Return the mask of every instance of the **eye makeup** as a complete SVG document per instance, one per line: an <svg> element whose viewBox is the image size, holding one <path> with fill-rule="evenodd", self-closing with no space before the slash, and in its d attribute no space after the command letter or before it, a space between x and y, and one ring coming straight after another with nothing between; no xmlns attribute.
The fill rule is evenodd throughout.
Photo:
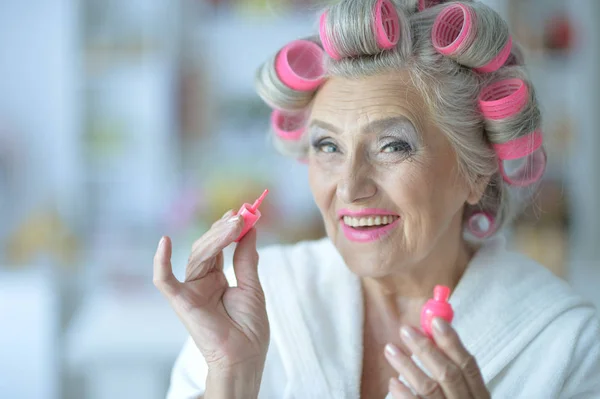
<svg viewBox="0 0 600 399"><path fill-rule="evenodd" d="M407 145L413 150L419 147L422 141L422 138L413 125L407 118L402 117L383 119L380 124L376 120L370 128L372 133L377 134L377 142L379 147L384 147L384 146L396 143L405 147Z"/></svg>

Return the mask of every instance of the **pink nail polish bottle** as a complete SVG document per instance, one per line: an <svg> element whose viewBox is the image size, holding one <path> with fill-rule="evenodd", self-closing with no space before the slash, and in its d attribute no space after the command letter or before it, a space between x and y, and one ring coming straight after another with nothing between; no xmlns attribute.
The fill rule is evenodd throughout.
<svg viewBox="0 0 600 399"><path fill-rule="evenodd" d="M270 190L266 189L258 199L252 204L245 203L236 214L241 215L244 221L244 226L242 231L238 237L234 242L239 242L247 233L257 222L261 216L261 214L258 208Z"/></svg>
<svg viewBox="0 0 600 399"><path fill-rule="evenodd" d="M450 289L445 286L437 285L434 289L434 298L427 301L423 307L421 313L421 326L426 335L431 338L433 334L432 333L431 324L434 318L439 317L445 320L449 323L451 323L453 318L454 313L452 308L448 301L450 294Z"/></svg>

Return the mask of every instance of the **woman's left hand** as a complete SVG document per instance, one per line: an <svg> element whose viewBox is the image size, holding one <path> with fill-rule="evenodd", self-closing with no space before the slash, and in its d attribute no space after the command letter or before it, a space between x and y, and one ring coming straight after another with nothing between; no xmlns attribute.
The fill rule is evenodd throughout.
<svg viewBox="0 0 600 399"><path fill-rule="evenodd" d="M422 364L431 374L431 379L413 361L410 356L404 353L396 346L390 344L386 345L385 355L388 361L392 366L404 379L411 388L416 392L417 396L397 378L391 378L389 389L394 399L407 398L440 399L490 399L490 394L485 385L479 368L474 357L465 349L456 332L447 322L440 318L435 318L432 324L434 337L434 342L412 327L402 327L400 331L401 339L411 353L417 357Z"/></svg>

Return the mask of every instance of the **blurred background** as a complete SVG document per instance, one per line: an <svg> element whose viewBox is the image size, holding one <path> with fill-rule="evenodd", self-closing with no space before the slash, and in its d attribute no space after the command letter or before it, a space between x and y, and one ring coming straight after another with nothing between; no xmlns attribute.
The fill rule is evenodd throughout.
<svg viewBox="0 0 600 399"><path fill-rule="evenodd" d="M169 234L174 242L173 264L177 276L182 276L191 243L224 211L254 200L267 186L272 191L262 207L260 245L321 237L325 233L308 189L306 166L277 155L266 140L269 110L253 92L253 75L258 66L287 42L315 32L316 11L323 5L307 0L1 0L0 5L0 399L76 399L162 398L167 390L170 368L187 334L151 283L152 258L160 235ZM600 178L600 134L600 2L596 0L486 0L509 21L514 34L527 51L527 60L545 116L545 130L550 166L534 202L508 234L511 245L542 263L600 306Z"/></svg>

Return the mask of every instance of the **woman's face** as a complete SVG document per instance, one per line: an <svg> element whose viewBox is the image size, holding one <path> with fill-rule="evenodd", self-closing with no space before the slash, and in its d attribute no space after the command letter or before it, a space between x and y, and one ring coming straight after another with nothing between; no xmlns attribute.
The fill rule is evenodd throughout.
<svg viewBox="0 0 600 399"><path fill-rule="evenodd" d="M333 77L322 87L316 96L310 117L308 130L310 142L309 177L313 195L323 217L328 235L339 250L349 268L360 276L380 277L414 268L426 259L435 259L434 253L447 246L448 240L457 245L462 241L462 210L465 202L475 203L480 199L471 192L465 179L459 175L457 157L448 139L433 123L423 99L411 83L407 74L396 73L353 80Z"/></svg>

